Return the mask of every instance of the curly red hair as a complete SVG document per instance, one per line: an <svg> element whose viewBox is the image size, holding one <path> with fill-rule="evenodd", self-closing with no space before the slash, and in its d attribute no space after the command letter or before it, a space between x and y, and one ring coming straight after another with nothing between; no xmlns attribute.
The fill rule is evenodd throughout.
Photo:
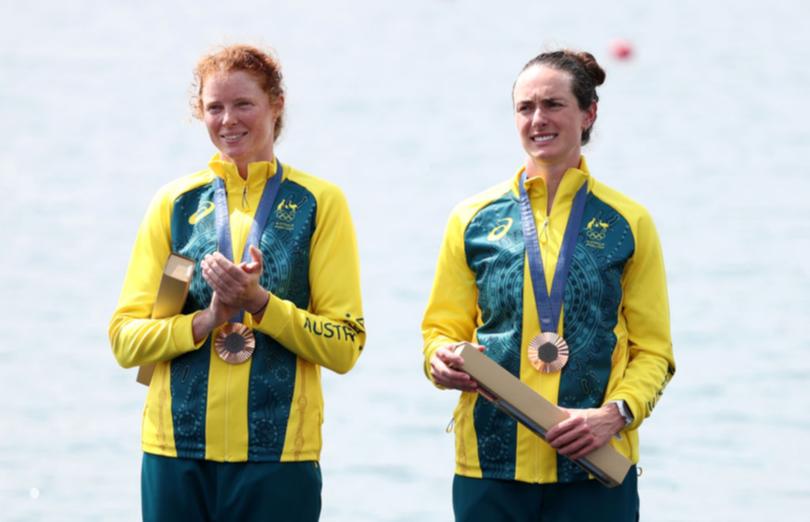
<svg viewBox="0 0 810 522"><path fill-rule="evenodd" d="M203 114L202 95L205 79L213 73L224 72L243 71L252 74L269 97L271 104L283 98L284 92L280 64L273 54L252 46L238 44L223 47L210 54L203 56L196 65L193 72L194 79L192 86L191 106L193 116L198 119L202 119ZM275 121L274 134L274 140L278 138L283 127L283 110Z"/></svg>

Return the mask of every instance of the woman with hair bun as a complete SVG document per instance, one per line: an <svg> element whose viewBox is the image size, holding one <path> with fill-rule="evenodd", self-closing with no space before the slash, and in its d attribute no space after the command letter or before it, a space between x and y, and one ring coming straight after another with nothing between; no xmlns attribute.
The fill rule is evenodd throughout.
<svg viewBox="0 0 810 522"><path fill-rule="evenodd" d="M453 503L456 521L634 521L638 519L637 471L633 466L620 486L607 489L571 462L608 443L635 463L639 459L637 429L650 413L675 370L670 334L667 291L662 253L653 222L645 208L593 178L582 154L597 116L597 88L606 76L591 54L564 50L540 54L524 65L512 91L515 124L527 159L511 178L457 205L450 216L440 253L433 287L422 325L426 374L437 387L463 391L453 417L456 437L456 472L453 485ZM561 407L569 416L546 433L547 443L478 394L478 383L458 368L464 363L456 349L462 341L479 344L484 353L545 398Z"/></svg>
<svg viewBox="0 0 810 522"><path fill-rule="evenodd" d="M142 510L144 520L252 520L317 521L321 510L321 475L319 464L323 402L320 380L321 367L343 374L352 368L365 344L355 235L346 199L336 186L279 161L274 146L283 126L284 92L279 64L272 55L253 47L233 44L201 58L194 71L193 113L204 122L216 153L204 169L165 185L154 197L138 232L119 302L110 324L109 335L115 358L124 367L155 364L143 417ZM166 318L151 318L165 263L172 252L190 258L196 265L182 313Z"/></svg>

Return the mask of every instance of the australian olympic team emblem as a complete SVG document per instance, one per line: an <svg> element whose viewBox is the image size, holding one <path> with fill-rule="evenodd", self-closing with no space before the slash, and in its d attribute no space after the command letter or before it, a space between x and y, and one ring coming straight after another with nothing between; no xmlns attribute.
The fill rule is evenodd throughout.
<svg viewBox="0 0 810 522"><path fill-rule="evenodd" d="M593 248L602 249L605 247L604 238L605 240L610 224L594 217L587 224L585 234L587 238L586 245Z"/></svg>
<svg viewBox="0 0 810 522"><path fill-rule="evenodd" d="M276 210L276 217L281 220L287 222L291 222L294 220L296 212L299 208L299 204L285 198L277 205Z"/></svg>
<svg viewBox="0 0 810 522"><path fill-rule="evenodd" d="M305 201L303 197L300 201L296 201L290 198L283 198L276 207L275 212L276 220L275 227L281 229L288 230L292 230L297 211L298 211Z"/></svg>

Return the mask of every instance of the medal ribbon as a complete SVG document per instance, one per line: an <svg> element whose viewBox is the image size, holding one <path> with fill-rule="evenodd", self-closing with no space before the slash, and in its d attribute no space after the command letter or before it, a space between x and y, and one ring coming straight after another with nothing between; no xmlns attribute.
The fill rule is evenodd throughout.
<svg viewBox="0 0 810 522"><path fill-rule="evenodd" d="M247 262L251 260L249 249L250 245L259 246L262 235L281 184L283 170L280 160L276 158L277 165L275 175L267 180L243 251L242 262ZM226 190L224 180L217 175L214 180L215 184L214 198L215 208L215 224L217 236L218 250L228 259L233 261L232 241L229 223L229 216ZM244 309L231 318L231 322L239 322L243 321Z"/></svg>
<svg viewBox="0 0 810 522"><path fill-rule="evenodd" d="M526 177L525 171L521 176L519 184L522 228L536 306L541 327L541 331L557 333L564 294L564 290L582 220L587 192L587 180L582 186L575 196L565 231L556 266L550 295L548 294L542 258L532 207L524 185Z"/></svg>

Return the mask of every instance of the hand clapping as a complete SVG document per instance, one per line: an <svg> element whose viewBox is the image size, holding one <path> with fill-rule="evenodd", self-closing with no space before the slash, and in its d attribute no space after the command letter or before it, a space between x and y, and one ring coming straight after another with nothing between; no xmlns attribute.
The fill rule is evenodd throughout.
<svg viewBox="0 0 810 522"><path fill-rule="evenodd" d="M236 309L243 309L249 312L261 311L266 303L269 296L266 290L261 287L259 280L263 270L263 258L260 250L251 244L249 252L251 257L251 262L234 263L218 252L205 256L201 263L202 273L204 279L214 291L223 304Z"/></svg>

